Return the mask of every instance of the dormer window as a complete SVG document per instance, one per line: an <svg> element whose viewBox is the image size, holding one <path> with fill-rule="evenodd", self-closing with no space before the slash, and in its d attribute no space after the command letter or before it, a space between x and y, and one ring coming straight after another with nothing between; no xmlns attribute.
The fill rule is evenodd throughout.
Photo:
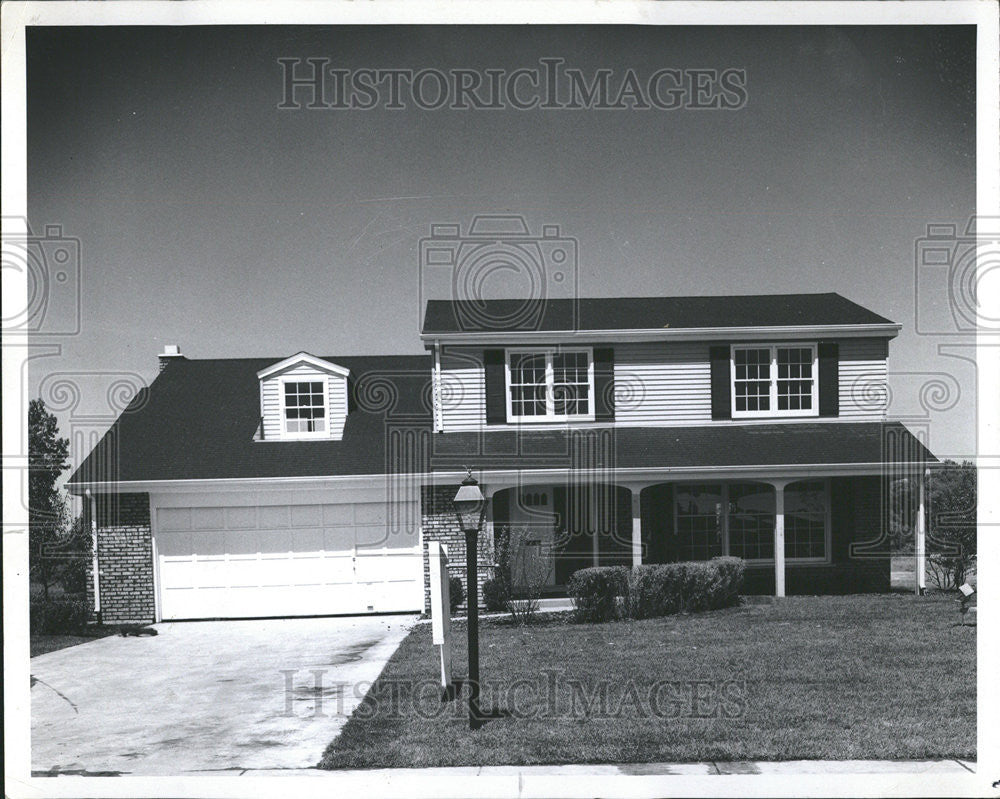
<svg viewBox="0 0 1000 799"><path fill-rule="evenodd" d="M326 435L327 427L329 398L325 380L316 380L304 381L293 379L283 380L284 404L284 433L294 436Z"/></svg>
<svg viewBox="0 0 1000 799"><path fill-rule="evenodd" d="M332 362L301 352L259 371L261 420L257 440L264 441L297 440L342 440L348 412L348 369Z"/></svg>

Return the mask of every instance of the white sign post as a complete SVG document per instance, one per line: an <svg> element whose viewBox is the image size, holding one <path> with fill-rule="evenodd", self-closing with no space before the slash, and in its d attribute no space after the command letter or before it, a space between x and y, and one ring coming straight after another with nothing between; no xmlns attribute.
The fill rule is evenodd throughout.
<svg viewBox="0 0 1000 799"><path fill-rule="evenodd" d="M454 698L455 691L452 676L450 591L447 550L439 541L429 541L428 546L430 577L432 632L432 643L439 647L441 670L441 681L444 699Z"/></svg>

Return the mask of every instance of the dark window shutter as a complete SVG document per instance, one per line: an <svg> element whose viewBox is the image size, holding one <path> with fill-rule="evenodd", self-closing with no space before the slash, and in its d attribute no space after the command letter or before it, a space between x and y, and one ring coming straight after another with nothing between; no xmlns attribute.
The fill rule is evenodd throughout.
<svg viewBox="0 0 1000 799"><path fill-rule="evenodd" d="M835 417L839 415L839 347L837 342L820 342L818 346L819 414L822 417Z"/></svg>
<svg viewBox="0 0 1000 799"><path fill-rule="evenodd" d="M710 376L711 394L711 419L732 419L730 348L727 344L721 346L712 346L709 351L711 372Z"/></svg>
<svg viewBox="0 0 1000 799"><path fill-rule="evenodd" d="M505 350L484 350L486 405L486 423L491 424L503 424L507 422L506 401Z"/></svg>
<svg viewBox="0 0 1000 799"><path fill-rule="evenodd" d="M596 421L613 421L615 416L614 381L614 352L612 348L595 348L593 352L594 364L594 384L595 396L594 405Z"/></svg>

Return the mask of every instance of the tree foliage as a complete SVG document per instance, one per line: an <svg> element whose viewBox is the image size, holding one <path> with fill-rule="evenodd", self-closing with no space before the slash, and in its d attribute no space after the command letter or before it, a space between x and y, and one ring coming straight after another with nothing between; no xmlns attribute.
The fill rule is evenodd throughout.
<svg viewBox="0 0 1000 799"><path fill-rule="evenodd" d="M65 566L64 559L58 557L56 549L66 541L70 527L70 515L66 501L56 484L63 471L68 467L69 440L59 436L58 421L47 409L42 399L34 399L29 402L28 417L29 441L28 455L29 477L29 570L32 578L41 584L47 599L51 583L57 579L60 570Z"/></svg>
<svg viewBox="0 0 1000 799"><path fill-rule="evenodd" d="M977 468L972 462L945 461L941 466L932 470L927 488L928 530L927 548L931 573L940 588L955 588L965 582L977 556Z"/></svg>

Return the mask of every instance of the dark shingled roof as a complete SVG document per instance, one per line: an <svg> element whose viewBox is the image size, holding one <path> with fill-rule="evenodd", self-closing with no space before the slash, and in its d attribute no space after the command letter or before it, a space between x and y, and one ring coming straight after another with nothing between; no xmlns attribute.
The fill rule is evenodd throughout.
<svg viewBox="0 0 1000 799"><path fill-rule="evenodd" d="M350 408L342 441L254 441L260 418L257 372L283 359L174 360L147 389L139 394L72 477L71 483L85 482L360 475L458 469L468 462L480 469L548 468L612 466L619 468L879 463L885 451L912 451L934 459L901 424L872 422L808 423L597 429L464 432L431 435L429 356L332 357L326 359L351 369ZM609 456L593 464L579 458L600 434L612 436ZM413 444L423 432L429 440L425 455Z"/></svg>
<svg viewBox="0 0 1000 799"><path fill-rule="evenodd" d="M672 297L556 299L528 301L507 299L474 301L429 300L427 305L422 332L429 335L466 332L535 331L545 332L745 327L756 326L790 326L892 324L889 320L835 293L812 294Z"/></svg>

